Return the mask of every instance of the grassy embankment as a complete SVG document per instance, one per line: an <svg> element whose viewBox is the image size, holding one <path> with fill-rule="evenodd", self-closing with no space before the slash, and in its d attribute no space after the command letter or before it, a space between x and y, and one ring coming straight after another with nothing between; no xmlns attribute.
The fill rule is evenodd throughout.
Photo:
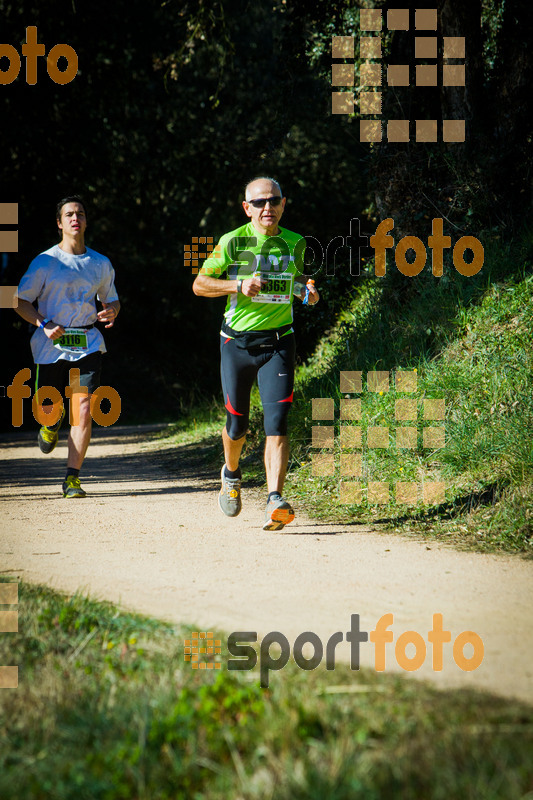
<svg viewBox="0 0 533 800"><path fill-rule="evenodd" d="M65 598L48 589L19 585L19 631L0 636L0 664L19 664L20 688L0 691L0 797L15 800L80 800L87 798L102 800L215 800L225 798L295 800L378 800L382 798L488 800L533 798L533 715L530 707L475 691L439 691L426 684L368 670L355 672L342 664L333 673L300 671L292 663L272 677L269 690L260 690L258 671L239 673L226 670L224 647L221 672L194 671L183 659L183 630L77 596Z"/></svg>
<svg viewBox="0 0 533 800"><path fill-rule="evenodd" d="M505 247L496 241L486 247L485 266L473 279L461 276L448 264L441 279L434 278L428 268L413 280L402 277L393 266L383 280L373 277L370 263L337 319L329 322L329 328L309 361L298 369L294 408L291 414L291 457L286 494L309 513L323 519L373 523L398 531L441 538L481 550L533 552L533 283L528 256L529 242L525 239L518 245ZM174 441L216 440L222 419L213 409L198 409L178 425ZM334 426L335 438L334 451L335 475L326 477L317 475L312 460L312 429L314 425ZM340 475L340 423L362 427L362 449L343 449L342 454L362 454L362 477L352 478ZM244 460L246 476L261 479L261 411L257 394L253 398L251 431ZM341 395L339 379L341 371L362 371L363 392ZM334 398L335 421L312 420L312 398ZM390 390L380 394L367 391L366 373L377 370L390 372ZM362 496L359 504L340 503L341 481L361 480ZM348 422L340 419L340 399L362 399L362 419ZM417 371L417 391L413 394L396 391L395 378L397 370ZM389 427L387 449L368 448L366 434L368 426ZM445 428L445 444L437 449L424 448L422 428L428 426ZM445 482L445 502L423 502L422 486L427 481ZM435 421L424 419L424 399L444 398L445 420ZM388 483L389 503L369 503L367 492L368 480ZM396 428L417 427L417 448L405 449L396 446ZM395 420L397 399L416 398L416 420ZM417 483L418 499L396 502L395 483ZM217 464L221 456L215 448Z"/></svg>

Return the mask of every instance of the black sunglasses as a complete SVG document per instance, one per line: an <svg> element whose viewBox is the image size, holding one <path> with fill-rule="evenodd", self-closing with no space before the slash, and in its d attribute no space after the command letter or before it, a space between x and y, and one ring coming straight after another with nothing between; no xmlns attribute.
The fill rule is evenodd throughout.
<svg viewBox="0 0 533 800"><path fill-rule="evenodd" d="M282 196L275 196L273 197L257 199L247 201L255 208L264 208L267 202L274 207L279 205L282 200Z"/></svg>

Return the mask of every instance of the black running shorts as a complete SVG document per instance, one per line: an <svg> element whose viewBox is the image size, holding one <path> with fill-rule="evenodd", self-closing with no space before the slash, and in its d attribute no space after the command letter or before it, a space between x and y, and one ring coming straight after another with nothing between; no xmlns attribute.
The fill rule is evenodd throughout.
<svg viewBox="0 0 533 800"><path fill-rule="evenodd" d="M90 395L100 386L102 354L99 350L75 361L70 361L62 359L50 364L35 364L35 391L37 395L39 387L51 386L57 389L65 399L65 387L69 385L69 370L77 368L80 372L79 386L87 386ZM50 400L43 399L43 405L51 404Z"/></svg>
<svg viewBox="0 0 533 800"><path fill-rule="evenodd" d="M295 338L293 333L281 337L272 346L243 348L238 346L236 339L221 336L221 376L224 401L227 414L226 430L231 439L236 440L244 436L248 429L249 418L250 396L254 380L257 379L264 415L264 431L267 436L287 436L287 419L293 398L295 352Z"/></svg>

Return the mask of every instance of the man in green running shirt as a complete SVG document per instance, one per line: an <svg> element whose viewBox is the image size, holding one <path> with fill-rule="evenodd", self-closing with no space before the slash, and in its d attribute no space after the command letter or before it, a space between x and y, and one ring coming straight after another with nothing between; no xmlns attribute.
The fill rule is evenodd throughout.
<svg viewBox="0 0 533 800"><path fill-rule="evenodd" d="M250 222L222 236L211 256L205 261L193 285L193 291L201 297L228 297L221 332L221 379L227 418L222 434L225 460L221 473L222 484L218 500L221 510L232 518L241 512L241 473L239 461L249 422L250 395L253 383L257 379L264 415L265 443L265 462L268 496L263 529L279 530L294 519L293 507L282 495L289 453L287 419L293 397L295 347L293 327L292 303L295 296L313 306L319 299L318 290L311 284L306 288L303 272L304 237L279 226L286 202L278 182L262 176L246 184L243 208Z"/></svg>

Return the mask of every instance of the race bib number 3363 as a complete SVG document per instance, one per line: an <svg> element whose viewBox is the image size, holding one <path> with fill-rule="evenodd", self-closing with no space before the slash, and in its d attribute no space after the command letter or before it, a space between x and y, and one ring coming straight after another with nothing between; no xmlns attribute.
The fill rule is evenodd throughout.
<svg viewBox="0 0 533 800"><path fill-rule="evenodd" d="M254 302L267 303L283 303L287 304L291 302L292 286L294 276L290 273L269 272L269 273L262 272L257 275L261 278L262 288L258 295L251 299Z"/></svg>

